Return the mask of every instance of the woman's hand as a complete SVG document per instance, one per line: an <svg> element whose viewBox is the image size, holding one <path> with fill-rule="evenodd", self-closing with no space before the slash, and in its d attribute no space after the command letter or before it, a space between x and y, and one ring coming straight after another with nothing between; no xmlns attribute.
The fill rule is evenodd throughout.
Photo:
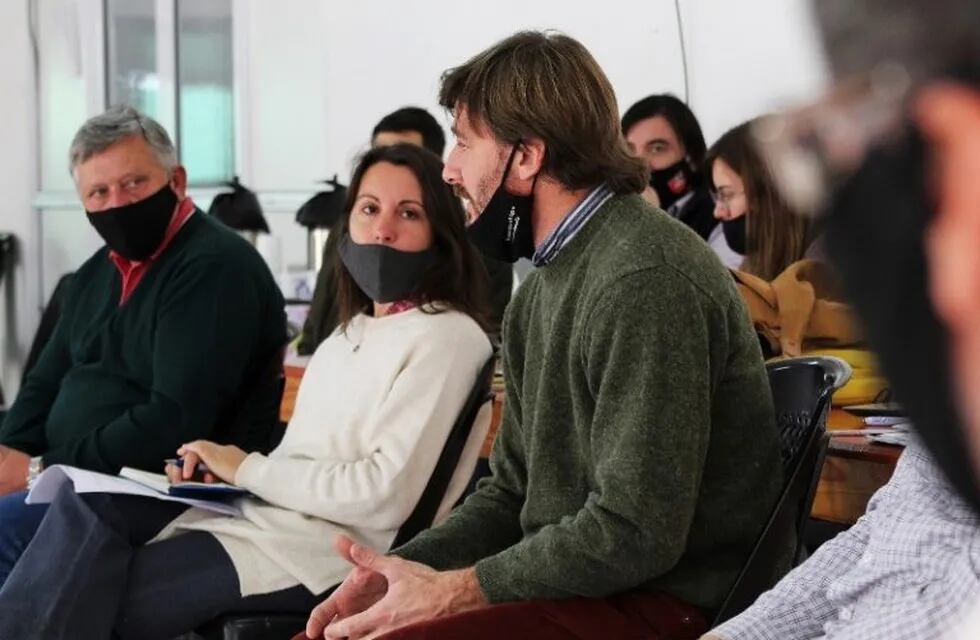
<svg viewBox="0 0 980 640"><path fill-rule="evenodd" d="M177 471L177 482L189 480L193 475L199 463L203 463L208 468L205 477L205 482L212 482L216 479L233 484L238 469L247 456L246 452L233 445L221 445L205 440L198 440L183 445L177 450L177 454L183 458L183 464L181 469L173 469L168 465L167 474L174 483L174 470Z"/></svg>
<svg viewBox="0 0 980 640"><path fill-rule="evenodd" d="M180 483L189 481L209 483L214 483L219 481L201 462L199 456L195 453L189 453L181 458L180 464L174 464L168 461L165 467L165 473L171 485L175 485Z"/></svg>

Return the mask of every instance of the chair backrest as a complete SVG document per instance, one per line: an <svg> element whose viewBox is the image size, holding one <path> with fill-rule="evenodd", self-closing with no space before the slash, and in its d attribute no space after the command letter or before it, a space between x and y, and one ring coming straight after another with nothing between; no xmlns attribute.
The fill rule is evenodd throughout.
<svg viewBox="0 0 980 640"><path fill-rule="evenodd" d="M791 551L794 561L798 554L803 531L812 503L827 446L826 422L833 393L847 382L851 375L851 367L841 359L826 357L802 357L767 363L767 369L774 402L777 425L780 431L784 485L778 501L745 564L716 616L713 627L739 614L781 578L785 568L786 551Z"/></svg>
<svg viewBox="0 0 980 640"><path fill-rule="evenodd" d="M61 308L64 297L74 273L69 271L59 279L43 311L39 325L31 344L22 372L25 377L34 366L39 358L42 351L49 341L60 318Z"/></svg>
<svg viewBox="0 0 980 640"><path fill-rule="evenodd" d="M13 269L14 261L14 255L16 248L16 239L12 234L0 232L0 294L3 291L2 286L7 273ZM0 409L5 405L5 399L3 394L2 385L0 385ZM0 422L1 424L4 416L0 415Z"/></svg>
<svg viewBox="0 0 980 640"><path fill-rule="evenodd" d="M811 435L812 429L824 425L834 391L844 385L851 376L851 368L841 359L828 357L802 357L769 362L766 366L773 398L777 424L780 433L783 468L787 478L796 465L797 459Z"/></svg>
<svg viewBox="0 0 980 640"><path fill-rule="evenodd" d="M433 524L438 509L446 493L481 407L492 398L491 389L495 360L492 356L483 367L452 428L428 482L416 506L398 531L391 546L393 549L409 541L416 535Z"/></svg>

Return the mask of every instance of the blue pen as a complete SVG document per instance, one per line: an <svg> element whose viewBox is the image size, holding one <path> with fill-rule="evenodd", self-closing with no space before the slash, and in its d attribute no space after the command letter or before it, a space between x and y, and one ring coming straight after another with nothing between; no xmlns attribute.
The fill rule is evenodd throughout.
<svg viewBox="0 0 980 640"><path fill-rule="evenodd" d="M175 466L182 469L184 461L183 458L174 458L172 459L165 459L165 463ZM198 463L196 470L203 473L209 471L208 467L202 463Z"/></svg>

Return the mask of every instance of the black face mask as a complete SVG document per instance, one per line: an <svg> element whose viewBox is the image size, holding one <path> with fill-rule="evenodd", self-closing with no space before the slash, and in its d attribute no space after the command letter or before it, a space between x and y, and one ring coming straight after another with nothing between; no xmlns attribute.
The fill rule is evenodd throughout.
<svg viewBox="0 0 980 640"><path fill-rule="evenodd" d="M735 219L723 221L722 224L725 239L730 249L741 255L745 255L747 251L746 228L746 214Z"/></svg>
<svg viewBox="0 0 980 640"><path fill-rule="evenodd" d="M650 184L657 194L660 201L661 209L667 209L679 199L691 191L695 185L695 174L686 158L666 168L651 171Z"/></svg>
<svg viewBox="0 0 980 640"><path fill-rule="evenodd" d="M885 377L890 381L895 398L909 415L926 446L959 494L980 513L980 484L969 455L954 398L947 332L935 313L929 291L924 237L936 205L927 192L926 146L917 131L910 129L900 142L871 152L859 170L836 189L826 214L826 251L839 271L848 295L863 323L869 343L878 356Z"/></svg>
<svg viewBox="0 0 980 640"><path fill-rule="evenodd" d="M178 204L177 196L167 183L151 196L134 203L97 212L86 211L89 221L105 242L108 247L124 258L134 261L143 261L150 257L161 245L168 226Z"/></svg>
<svg viewBox="0 0 980 640"><path fill-rule="evenodd" d="M483 254L490 258L514 264L520 258L530 258L534 252L534 245L531 224L531 217L533 202L533 185L532 195L522 196L512 194L505 189L504 185L517 149L516 145L510 155L500 184L480 215L467 229L470 238Z"/></svg>
<svg viewBox="0 0 980 640"><path fill-rule="evenodd" d="M417 288L425 272L435 263L436 255L434 247L418 252L405 252L380 244L356 244L347 233L341 240L339 249L342 262L356 283L371 300L378 303L388 303L408 299Z"/></svg>

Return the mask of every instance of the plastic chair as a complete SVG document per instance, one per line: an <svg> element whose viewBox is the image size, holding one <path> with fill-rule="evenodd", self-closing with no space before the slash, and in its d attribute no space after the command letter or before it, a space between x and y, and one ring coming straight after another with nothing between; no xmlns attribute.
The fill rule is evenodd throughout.
<svg viewBox="0 0 980 640"><path fill-rule="evenodd" d="M712 626L716 626L744 611L761 594L774 586L783 575L783 550L792 549L794 561L800 557L804 529L812 504L829 438L826 433L826 423L833 393L851 378L852 369L845 361L831 357L801 357L770 362L766 365L774 402L777 422L780 433L782 458L785 482L778 501L736 581L716 615Z"/></svg>
<svg viewBox="0 0 980 640"><path fill-rule="evenodd" d="M0 232L0 291L2 291L2 286L7 275L13 269L16 246L16 239L12 234ZM0 385L0 409L5 405L5 400L3 392L2 385ZM2 422L2 414L0 414L0 422Z"/></svg>

